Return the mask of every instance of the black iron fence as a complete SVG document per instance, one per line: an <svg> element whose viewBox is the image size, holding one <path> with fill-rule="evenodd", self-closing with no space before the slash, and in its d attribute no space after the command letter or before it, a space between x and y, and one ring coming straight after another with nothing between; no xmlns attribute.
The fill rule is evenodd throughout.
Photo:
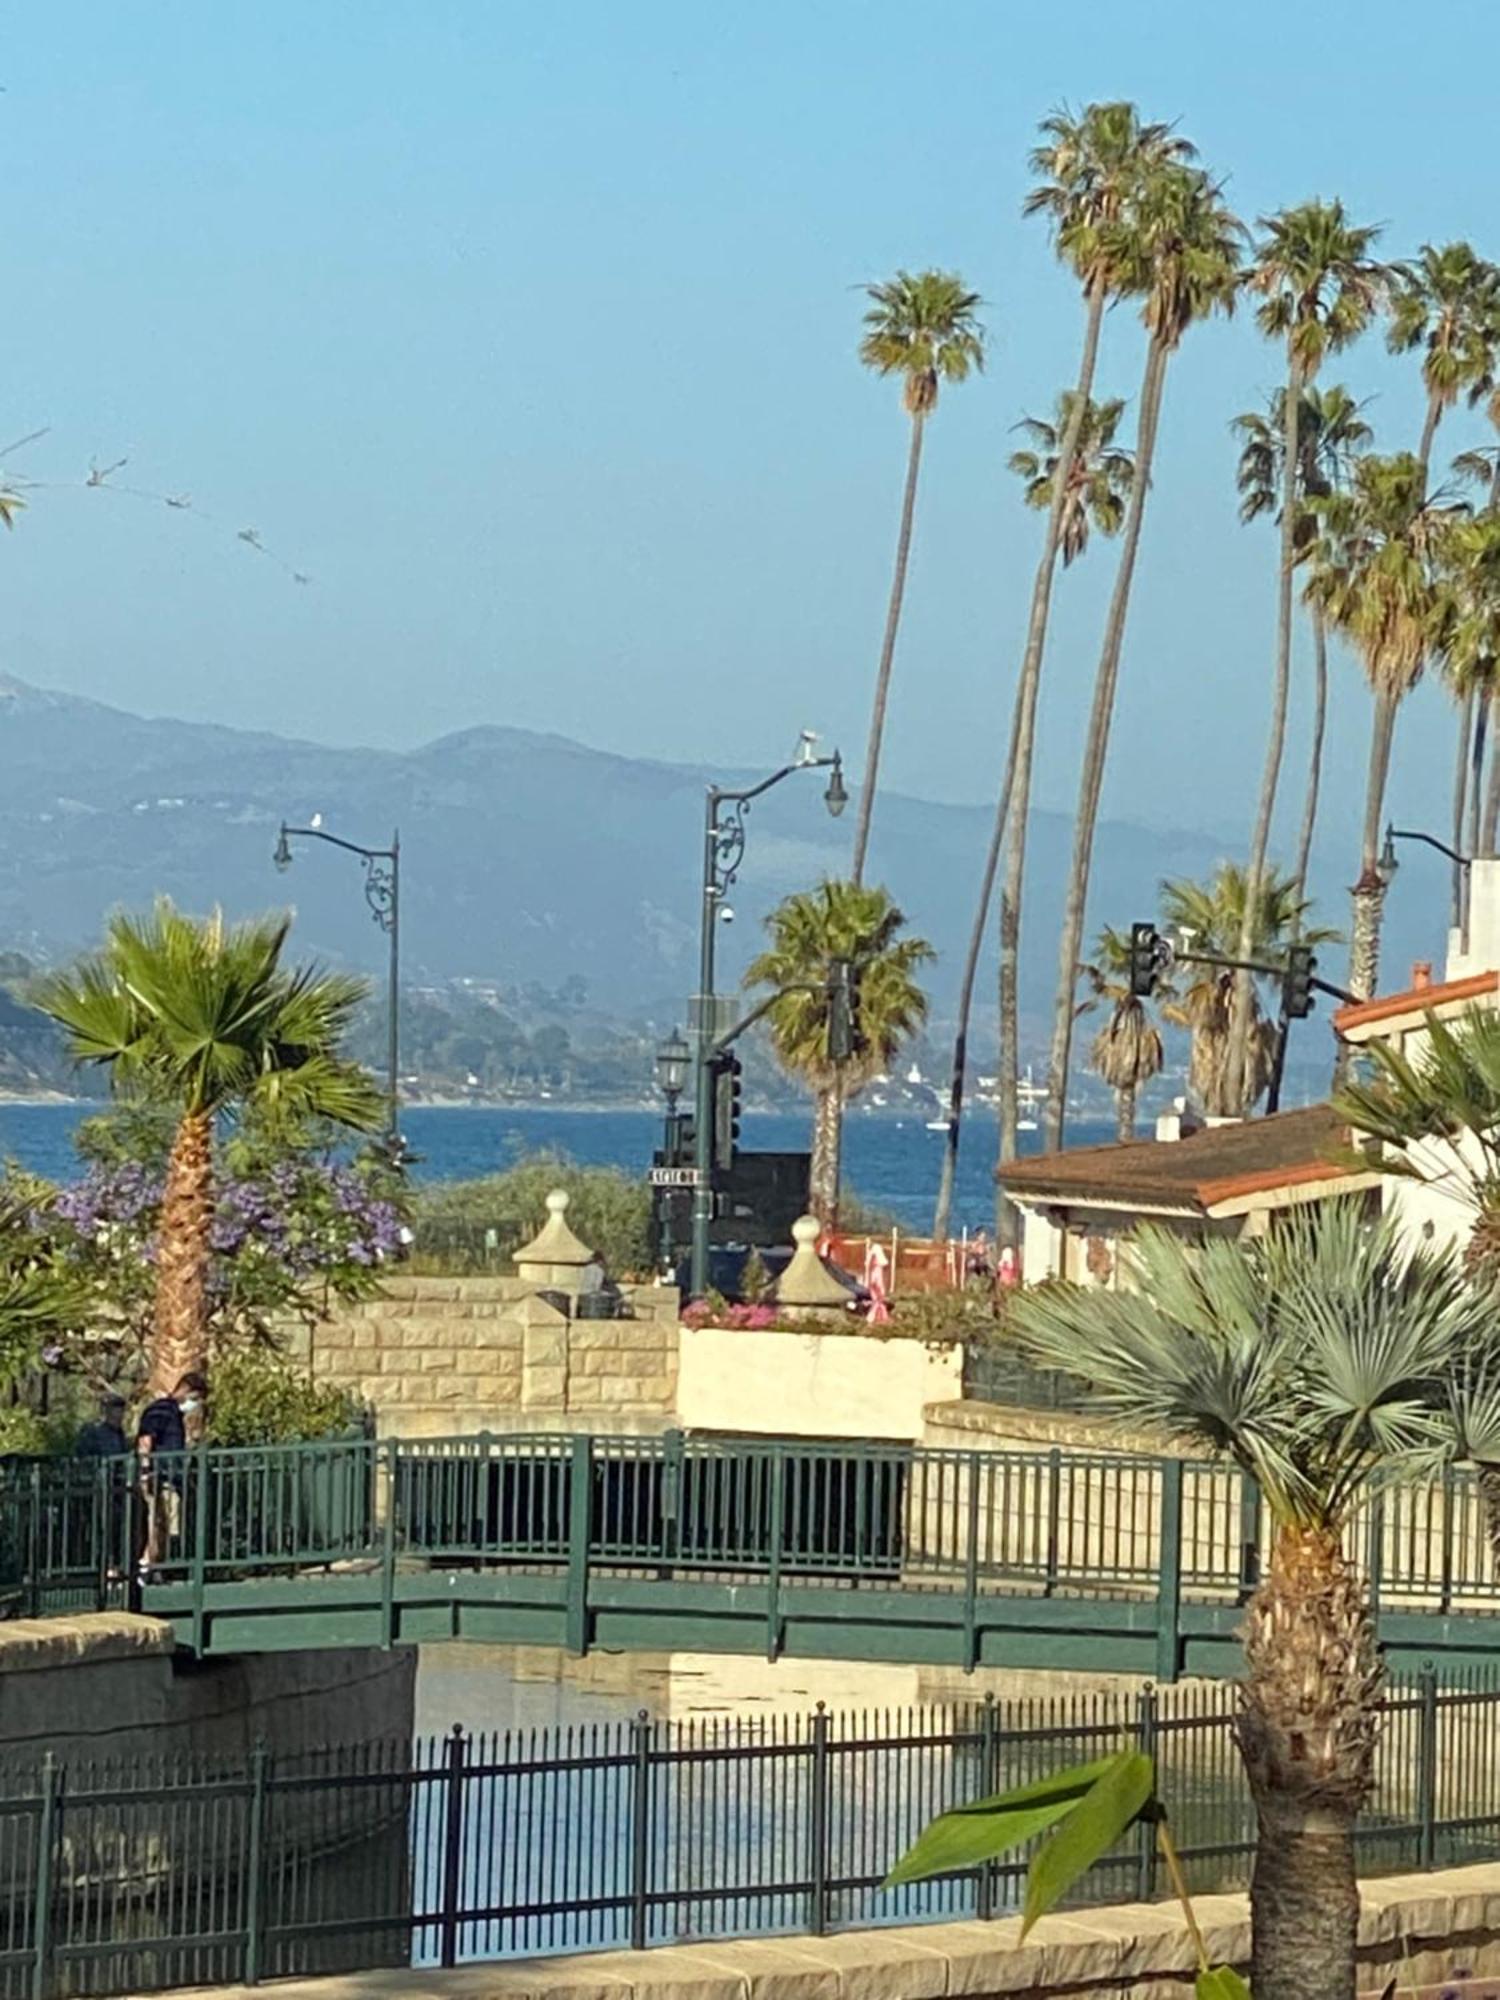
<svg viewBox="0 0 1500 2000"><path fill-rule="evenodd" d="M330 1751L292 1762L259 1748L241 1765L57 1766L0 1776L0 1997L42 2000L415 1963L445 1965L539 1953L1005 1914L1017 1906L1027 1857L888 1893L879 1886L889 1866L937 1811L1131 1741L1149 1749L1195 1891L1243 1885L1252 1853L1253 1819L1231 1733L1232 1690L1182 1689L860 1713L611 1724L478 1734ZM1492 1857L1500 1829L1500 1680L1488 1675L1443 1688L1428 1673L1387 1696L1374 1795L1357 1837L1364 1872L1442 1866ZM1079 1903L1147 1899L1168 1891L1150 1828L1138 1828L1090 1870L1074 1897Z"/></svg>

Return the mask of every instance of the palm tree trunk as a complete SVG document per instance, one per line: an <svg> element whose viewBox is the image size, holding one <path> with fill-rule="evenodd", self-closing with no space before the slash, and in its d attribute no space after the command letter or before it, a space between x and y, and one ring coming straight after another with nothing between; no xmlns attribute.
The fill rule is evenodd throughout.
<svg viewBox="0 0 1500 2000"><path fill-rule="evenodd" d="M837 1209L841 1115L841 1100L837 1084L817 1089L815 1097L814 1126L810 1167L809 1210L823 1223L831 1225L835 1222Z"/></svg>
<svg viewBox="0 0 1500 2000"><path fill-rule="evenodd" d="M1463 703L1458 712L1458 754L1453 763L1453 838L1449 844L1458 855L1464 852L1464 808L1468 800L1469 780L1469 758L1473 748L1474 726L1474 691L1472 687L1464 689ZM1448 902L1448 929L1461 932L1464 925L1464 881L1467 871L1455 860Z"/></svg>
<svg viewBox="0 0 1500 2000"><path fill-rule="evenodd" d="M1497 738L1496 746L1492 749L1489 775L1486 788L1483 821L1478 852L1487 858L1494 858L1498 839L1500 835L1500 686L1490 696L1491 718L1491 735Z"/></svg>
<svg viewBox="0 0 1500 2000"><path fill-rule="evenodd" d="M925 411L912 414L909 453L892 585L878 669L864 771L861 782L851 878L856 883L862 882L870 831L896 640L900 621L912 534L915 502L925 424Z"/></svg>
<svg viewBox="0 0 1500 2000"><path fill-rule="evenodd" d="M1483 811L1485 795L1485 765L1488 746L1491 697L1481 688L1476 706L1470 745L1470 765L1466 839L1457 844L1466 855L1473 856L1481 851Z"/></svg>
<svg viewBox="0 0 1500 2000"><path fill-rule="evenodd" d="M1354 1849L1354 1822L1369 1793L1378 1731L1382 1669L1367 1597L1331 1530L1280 1527L1264 1579L1251 1600L1244 1629L1247 1674L1237 1726L1239 1745L1257 1814L1258 1839L1251 1884L1252 1944L1251 1987L1257 2000L1353 2000L1359 1905Z"/></svg>
<svg viewBox="0 0 1500 2000"><path fill-rule="evenodd" d="M1123 1142L1135 1138L1137 1092L1134 1085L1119 1087L1116 1092L1117 1108L1117 1139Z"/></svg>
<svg viewBox="0 0 1500 2000"><path fill-rule="evenodd" d="M1065 1130L1066 1090L1074 1022L1077 975L1083 932L1094 836L1106 760L1120 658L1152 466L1167 355L1154 339L1148 348L1142 387L1135 467L1118 568L1098 666L1080 784L1079 801L1059 952L1058 984L1047 1081L1046 1146L1051 1151L1061 1147Z"/></svg>
<svg viewBox="0 0 1500 2000"><path fill-rule="evenodd" d="M1315 685L1312 741L1302 823L1300 828L1294 879L1298 901L1305 896L1320 795L1321 769L1326 728L1328 680L1327 639L1325 622L1319 612L1312 613ZM1293 937L1300 935L1300 918L1293 916Z"/></svg>
<svg viewBox="0 0 1500 2000"><path fill-rule="evenodd" d="M1492 1463L1479 1463L1476 1467L1476 1480L1482 1507L1485 1532L1490 1548L1493 1565L1500 1567L1500 1466Z"/></svg>
<svg viewBox="0 0 1500 2000"><path fill-rule="evenodd" d="M1015 1157L1019 1101L1018 949L1036 717L1047 630L1069 484L1092 391L1106 298L1104 283L1096 279L1087 295L1085 335L1071 409L1059 445L1044 543L1034 578L1025 648L1014 701L1005 796L999 803L991 845L997 856L1008 827L1007 865L1000 906L999 1020L1000 1128L999 1156L1002 1162ZM1015 1236L1015 1219L1009 1202L996 1190L996 1242L1010 1242ZM976 962L983 933L981 912L971 939L971 955ZM954 1129L953 1148L956 1166L957 1135Z"/></svg>
<svg viewBox="0 0 1500 2000"><path fill-rule="evenodd" d="M1276 648L1271 721L1247 866L1244 911L1235 956L1244 960L1252 954L1285 741L1290 682L1294 580L1300 461L1298 446L1302 371L1294 352L1290 360L1283 410L1283 484ZM1238 1096L1241 1111L1249 1109L1252 1059L1249 1043L1254 975L1240 971L1234 981L1230 1027L1230 1061L1239 1068Z"/></svg>
<svg viewBox="0 0 1500 2000"><path fill-rule="evenodd" d="M215 1209L212 1152L212 1115L188 1112L180 1121L169 1159L160 1216L148 1395L168 1394L186 1372L203 1372L206 1363L210 1237Z"/></svg>
<svg viewBox="0 0 1500 2000"><path fill-rule="evenodd" d="M1396 709L1395 699L1384 691L1376 691L1362 840L1360 876L1352 891L1351 949L1349 986L1358 1001L1370 998L1375 993L1378 974L1380 929L1385 889L1377 868L1382 814L1389 768Z"/></svg>
<svg viewBox="0 0 1500 2000"><path fill-rule="evenodd" d="M1424 497L1427 484L1427 477L1435 435L1442 413L1440 401L1435 394L1429 394L1419 446L1418 454L1423 473Z"/></svg>

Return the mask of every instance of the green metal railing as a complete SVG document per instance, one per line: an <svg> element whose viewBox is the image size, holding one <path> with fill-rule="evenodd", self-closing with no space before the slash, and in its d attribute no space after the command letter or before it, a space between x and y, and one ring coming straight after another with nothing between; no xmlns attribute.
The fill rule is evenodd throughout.
<svg viewBox="0 0 1500 2000"><path fill-rule="evenodd" d="M1138 1694L937 1705L905 1711L601 1724L442 1737L285 1757L257 1747L243 1763L42 1767L0 1779L0 2000L47 2000L408 1964L435 1965L680 1940L1003 1915L1017 1906L1028 1855L890 1893L879 1886L889 1866L937 1811L1132 1741L1149 1750L1194 1890L1242 1886L1253 1849L1254 1819L1233 1737L1232 1691L1187 1687ZM1500 1833L1500 1680L1490 1673L1444 1688L1429 1671L1386 1699L1373 1796L1356 1838L1362 1871L1435 1868L1491 1857ZM1077 1885L1075 1903L1148 1900L1167 1891L1150 1826L1134 1830Z"/></svg>
<svg viewBox="0 0 1500 2000"><path fill-rule="evenodd" d="M200 1449L154 1462L159 1489L177 1496L168 1559L137 1601L176 1622L181 1641L200 1653L314 1644L386 1644L473 1635L587 1648L659 1644L938 1662L1066 1665L1083 1659L1160 1679L1233 1667L1235 1613L1264 1567L1269 1523L1254 1484L1224 1465L1074 1451L994 1452L668 1435L648 1438L491 1435L428 1441L354 1439L245 1450ZM1500 1658L1500 1600L1479 1492L1469 1476L1452 1473L1438 1485L1383 1495L1353 1518L1348 1544L1403 1661ZM30 1614L124 1602L145 1531L132 1461L15 1462L0 1466L0 1599Z"/></svg>

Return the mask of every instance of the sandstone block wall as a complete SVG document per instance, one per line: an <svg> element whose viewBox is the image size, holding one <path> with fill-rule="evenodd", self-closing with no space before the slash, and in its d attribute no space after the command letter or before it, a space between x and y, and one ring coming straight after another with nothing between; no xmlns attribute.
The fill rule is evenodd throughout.
<svg viewBox="0 0 1500 2000"><path fill-rule="evenodd" d="M379 1297L340 1310L334 1319L293 1335L293 1350L308 1362L317 1379L347 1387L371 1405L380 1435L417 1437L472 1432L592 1428L627 1433L665 1428L675 1408L678 1370L678 1292L646 1286L628 1294L634 1317L615 1321L572 1320L520 1279L403 1277L388 1281Z"/></svg>

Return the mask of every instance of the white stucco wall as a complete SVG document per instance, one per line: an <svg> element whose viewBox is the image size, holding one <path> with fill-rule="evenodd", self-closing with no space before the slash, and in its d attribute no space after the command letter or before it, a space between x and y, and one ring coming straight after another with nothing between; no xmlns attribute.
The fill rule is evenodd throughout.
<svg viewBox="0 0 1500 2000"><path fill-rule="evenodd" d="M687 1429L814 1437L916 1441L923 1435L925 1405L962 1396L962 1345L932 1347L913 1339L774 1330L681 1327L676 1418Z"/></svg>

